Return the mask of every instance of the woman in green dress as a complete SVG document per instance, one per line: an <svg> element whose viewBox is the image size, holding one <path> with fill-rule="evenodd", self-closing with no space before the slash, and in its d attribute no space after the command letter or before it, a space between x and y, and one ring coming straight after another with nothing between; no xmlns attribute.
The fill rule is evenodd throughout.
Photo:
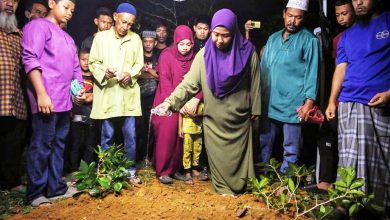
<svg viewBox="0 0 390 220"><path fill-rule="evenodd" d="M204 48L198 52L189 71L182 82L166 100L155 108L167 113L169 109L177 111L201 89L204 95L204 140L210 167L212 184L215 192L225 195L235 195L241 193L245 190L246 183L245 178L254 177L253 149L252 134L252 124L260 114L260 79L259 60L252 44L241 35L238 28L236 15L228 9L221 9L214 14L211 25L212 33ZM190 114L184 107L181 113Z"/></svg>

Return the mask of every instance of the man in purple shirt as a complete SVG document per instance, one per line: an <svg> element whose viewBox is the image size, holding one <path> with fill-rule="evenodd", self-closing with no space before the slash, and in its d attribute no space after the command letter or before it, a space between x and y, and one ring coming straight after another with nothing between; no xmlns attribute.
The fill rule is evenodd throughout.
<svg viewBox="0 0 390 220"><path fill-rule="evenodd" d="M48 3L50 10L46 18L33 20L24 27L23 32L22 46L23 48L22 57L23 63L30 82L28 89L28 93L32 115L32 124L33 132L30 145L27 151L27 174L28 178L27 193L27 201L33 206L40 206L41 204L50 203L50 198L65 194L71 196L75 191L68 188L66 184L62 179L63 163L63 154L65 142L69 130L70 118L70 112L72 105L70 91L70 87L72 79L76 79L82 84L82 78L75 44L72 38L60 28L61 24L67 23L71 19L75 6L74 0L49 0ZM85 99L85 94L80 97L74 97L81 100Z"/></svg>

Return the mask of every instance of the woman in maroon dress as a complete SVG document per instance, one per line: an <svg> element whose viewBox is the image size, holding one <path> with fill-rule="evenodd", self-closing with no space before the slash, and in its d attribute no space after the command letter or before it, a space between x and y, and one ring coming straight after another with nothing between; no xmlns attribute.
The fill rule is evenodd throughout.
<svg viewBox="0 0 390 220"><path fill-rule="evenodd" d="M168 97L182 80L184 76L189 70L194 58L193 47L194 43L192 30L188 26L180 25L175 29L174 36L174 42L172 46L163 50L160 56L158 64L158 69L160 81L156 93L153 106L161 103ZM154 162L157 176L160 182L167 184L174 182L171 176L180 170L182 166L183 146L182 140L178 134L178 113L176 112L169 117L162 117L155 115L153 116L152 121L155 137L155 145Z"/></svg>

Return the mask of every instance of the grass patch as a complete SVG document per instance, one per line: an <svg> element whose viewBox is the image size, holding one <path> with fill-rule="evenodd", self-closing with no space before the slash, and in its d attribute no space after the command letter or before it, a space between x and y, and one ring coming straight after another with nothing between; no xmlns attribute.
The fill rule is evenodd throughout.
<svg viewBox="0 0 390 220"><path fill-rule="evenodd" d="M6 218L16 214L25 214L30 212L32 208L31 206L27 205L24 204L24 199L25 195L17 192L7 191L0 191L0 219L6 219Z"/></svg>

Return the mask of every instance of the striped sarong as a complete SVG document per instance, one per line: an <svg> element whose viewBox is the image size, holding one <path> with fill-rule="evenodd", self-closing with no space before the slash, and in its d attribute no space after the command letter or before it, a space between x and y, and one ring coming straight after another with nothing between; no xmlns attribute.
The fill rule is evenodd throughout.
<svg viewBox="0 0 390 220"><path fill-rule="evenodd" d="M365 185L363 189L366 193L373 193L375 197L374 202L379 205L386 207L388 211L390 207L390 172L389 168L390 164L390 107L382 108L373 108L359 103L349 102L344 103L340 103L338 110L339 124L338 123L339 156L339 166L348 167L354 167L356 171L357 177L365 179Z"/></svg>

